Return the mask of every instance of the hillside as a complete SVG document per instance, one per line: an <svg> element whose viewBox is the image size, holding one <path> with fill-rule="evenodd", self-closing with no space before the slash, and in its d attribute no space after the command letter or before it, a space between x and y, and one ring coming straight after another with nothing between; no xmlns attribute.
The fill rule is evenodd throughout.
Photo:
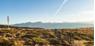
<svg viewBox="0 0 95 46"><path fill-rule="evenodd" d="M3 28L5 27L1 28L0 29L0 46L37 46L35 45L42 46L42 45L49 46L47 45L54 46L78 46L80 43L80 46L93 46L94 40L94 31L93 27L84 28L72 29L50 29L36 28L30 28L26 27L28 28L23 27L25 28L20 27L16 27L12 26L8 29L9 28ZM6 27L6 25L4 26Z"/></svg>

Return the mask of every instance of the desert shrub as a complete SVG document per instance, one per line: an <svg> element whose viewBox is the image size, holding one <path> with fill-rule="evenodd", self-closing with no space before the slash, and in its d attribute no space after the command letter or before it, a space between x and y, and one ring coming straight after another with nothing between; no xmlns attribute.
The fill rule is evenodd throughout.
<svg viewBox="0 0 95 46"><path fill-rule="evenodd" d="M17 40L13 40L13 46L24 46L24 41L16 39Z"/></svg>
<svg viewBox="0 0 95 46"><path fill-rule="evenodd" d="M12 46L12 43L9 41L11 40L9 40L5 37L0 37L0 46Z"/></svg>
<svg viewBox="0 0 95 46"><path fill-rule="evenodd" d="M60 44L59 40L54 38L49 38L51 39L48 39L50 43L51 44L55 45L56 44Z"/></svg>
<svg viewBox="0 0 95 46"><path fill-rule="evenodd" d="M85 46L94 46L94 42L87 42L83 44L87 45Z"/></svg>
<svg viewBox="0 0 95 46"><path fill-rule="evenodd" d="M33 40L36 44L48 44L49 42L45 39L43 39L39 37L34 37Z"/></svg>

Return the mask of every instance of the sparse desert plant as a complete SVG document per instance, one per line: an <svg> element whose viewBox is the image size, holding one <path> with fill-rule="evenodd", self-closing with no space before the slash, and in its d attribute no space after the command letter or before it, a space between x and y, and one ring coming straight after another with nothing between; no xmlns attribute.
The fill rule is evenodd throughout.
<svg viewBox="0 0 95 46"><path fill-rule="evenodd" d="M48 44L49 42L45 39L43 39L39 37L34 37L33 40L36 44Z"/></svg>
<svg viewBox="0 0 95 46"><path fill-rule="evenodd" d="M94 42L90 42L92 41L84 43L86 46L94 46Z"/></svg>
<svg viewBox="0 0 95 46"><path fill-rule="evenodd" d="M16 39L16 40L13 41L13 46L24 46L24 41Z"/></svg>

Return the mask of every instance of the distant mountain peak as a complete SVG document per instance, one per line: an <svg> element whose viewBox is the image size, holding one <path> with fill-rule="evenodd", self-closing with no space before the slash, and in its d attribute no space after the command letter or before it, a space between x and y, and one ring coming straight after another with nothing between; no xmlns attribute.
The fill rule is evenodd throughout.
<svg viewBox="0 0 95 46"><path fill-rule="evenodd" d="M43 23L39 21L40 22L34 22L37 23Z"/></svg>

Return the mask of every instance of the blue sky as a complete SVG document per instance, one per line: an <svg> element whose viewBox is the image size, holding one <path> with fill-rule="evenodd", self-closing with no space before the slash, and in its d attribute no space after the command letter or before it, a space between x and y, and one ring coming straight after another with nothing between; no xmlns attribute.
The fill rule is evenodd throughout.
<svg viewBox="0 0 95 46"><path fill-rule="evenodd" d="M0 24L6 24L6 17L9 16L10 16L10 23L13 24L17 23L30 22L34 22L38 21L45 22L82 22L93 21L92 16L93 18L93 11L94 5L93 7L94 0L0 0Z"/></svg>

